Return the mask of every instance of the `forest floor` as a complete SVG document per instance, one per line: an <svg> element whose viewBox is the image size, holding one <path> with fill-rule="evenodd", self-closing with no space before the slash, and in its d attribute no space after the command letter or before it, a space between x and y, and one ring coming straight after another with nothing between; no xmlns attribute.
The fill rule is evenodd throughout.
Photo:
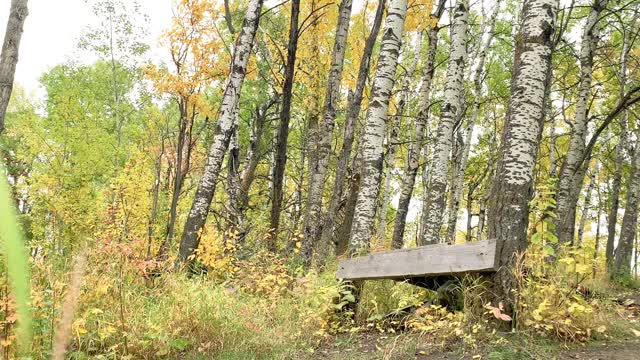
<svg viewBox="0 0 640 360"><path fill-rule="evenodd" d="M576 360L635 360L640 358L640 334L630 335L609 336L603 339L593 340L586 343L562 343L557 341L521 333L505 333L497 336L498 340L485 343L477 343L470 346L459 339L436 344L430 342L428 337L423 337L412 332L401 332L396 334L382 333L378 331L369 331L336 336L312 353L300 358L330 360L345 359L362 360L366 359L397 360L413 359L420 360L480 360L484 359L497 360L539 359ZM620 315L635 323L640 321L640 292L626 294L618 299L623 310Z"/></svg>
<svg viewBox="0 0 640 360"><path fill-rule="evenodd" d="M305 358L310 359L320 359L324 360L343 359L363 360L368 359L382 359L451 360L455 359L464 360L478 360L482 359L499 360L535 359L582 360L635 360L639 358L640 350L640 338L632 339L619 339L608 341L599 341L586 344L567 345L543 339L533 339L522 335L505 336L506 341L499 346L491 345L479 345L472 349L460 343L454 343L444 346L421 341L413 334L404 334L391 336L374 333L363 333L355 335L346 336L336 338L334 343L325 345Z"/></svg>

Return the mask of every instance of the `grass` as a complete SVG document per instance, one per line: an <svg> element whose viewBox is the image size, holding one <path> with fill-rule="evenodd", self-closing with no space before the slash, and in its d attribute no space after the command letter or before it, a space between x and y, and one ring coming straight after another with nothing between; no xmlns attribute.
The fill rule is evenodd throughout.
<svg viewBox="0 0 640 360"><path fill-rule="evenodd" d="M332 304L332 298L338 290L337 282L318 278L302 285L294 285L287 293L274 296L247 293L230 281L221 283L200 276L189 278L181 274L167 274L150 287L132 277L126 280L124 299L125 336L120 328L117 299L113 291L117 286L110 287L106 294L91 295L91 291L86 295L74 328L81 334L73 345L73 359L88 359L100 354L107 356L118 357L128 354L134 358L241 359L283 359L294 358L298 351L315 347L324 337L330 312L320 304ZM93 274L88 283L107 282L106 276ZM126 336L128 349L124 348Z"/></svg>
<svg viewBox="0 0 640 360"><path fill-rule="evenodd" d="M483 359L531 359L552 357L564 347L593 342L616 341L633 337L625 308L612 300L621 291L634 291L611 283L603 277L580 284L592 290L589 296L573 289L565 271L547 272L545 276L529 276L522 293L528 305L522 318L533 322L519 327L517 333L501 333L491 312L486 307L488 293L482 278L467 278L454 288L456 294L463 297L464 311L459 302L448 301L456 311L432 304L446 295L394 281L365 281L360 306L359 321L355 322L341 309L348 295L345 286L334 279L335 262L322 274L311 272L303 277L298 269L280 256L259 253L248 259L224 259L224 252L216 252L210 258L214 265L206 274L194 276L168 272L156 278L139 269L138 249L129 249L116 243L99 244L89 252L88 266L79 306L72 328L71 344L68 355L70 359L277 359L402 359L447 354L457 356L481 355ZM34 326L33 359L49 358L53 331L60 317L61 300L68 291L69 277L53 254L49 257L36 257L33 261ZM541 299L553 305L540 309ZM605 323L606 331L597 331Z"/></svg>

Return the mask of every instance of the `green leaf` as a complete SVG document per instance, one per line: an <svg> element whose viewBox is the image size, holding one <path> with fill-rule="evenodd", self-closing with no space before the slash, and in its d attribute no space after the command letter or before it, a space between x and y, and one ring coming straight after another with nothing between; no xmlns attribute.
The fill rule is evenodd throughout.
<svg viewBox="0 0 640 360"><path fill-rule="evenodd" d="M28 261L28 257L22 237L15 211L10 189L4 174L6 173L3 165L0 163L0 239L4 246L8 275L11 285L11 289L16 302L18 320L17 339L21 353L26 354L30 351L31 343L31 324L30 301L30 275Z"/></svg>
<svg viewBox="0 0 640 360"><path fill-rule="evenodd" d="M354 303L356 300L354 295L350 293L349 294L345 294L342 299L351 303Z"/></svg>
<svg viewBox="0 0 640 360"><path fill-rule="evenodd" d="M541 240L541 233L539 232L535 232L537 233L532 234L531 238L531 242L534 243L539 243Z"/></svg>
<svg viewBox="0 0 640 360"><path fill-rule="evenodd" d="M555 256L555 249L549 245L545 245L544 247L544 251L546 252L548 256Z"/></svg>
<svg viewBox="0 0 640 360"><path fill-rule="evenodd" d="M343 307L348 304L348 301L343 301L338 304L334 305L334 309L338 310L342 310Z"/></svg>

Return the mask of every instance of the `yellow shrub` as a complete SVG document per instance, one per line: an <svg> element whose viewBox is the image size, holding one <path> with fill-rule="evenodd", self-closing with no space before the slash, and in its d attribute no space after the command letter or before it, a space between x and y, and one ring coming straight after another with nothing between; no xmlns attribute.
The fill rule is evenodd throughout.
<svg viewBox="0 0 640 360"><path fill-rule="evenodd" d="M237 282L240 287L245 291L254 294L272 297L284 295L291 288L294 281L287 268L283 259L272 253L265 251L261 251L250 258L249 260L238 262L238 268L239 274Z"/></svg>
<svg viewBox="0 0 640 360"><path fill-rule="evenodd" d="M516 266L516 277L519 281L519 292L517 297L518 317L518 329L528 331L533 331L539 335L556 337L566 341L587 341L593 334L606 332L607 328L605 324L600 323L594 315L600 305L598 300L587 300L580 292L585 280L591 276L593 269L593 256L583 254L588 250L569 247L562 247L558 252L559 256L555 262L550 261L544 248L535 244L530 246L527 253Z"/></svg>
<svg viewBox="0 0 640 360"><path fill-rule="evenodd" d="M200 243L195 255L195 258L203 264L207 268L209 277L219 280L224 280L232 278L239 271L237 255L237 249L235 245L238 234L236 230L228 230L224 239L219 239L213 231L204 231L201 237Z"/></svg>

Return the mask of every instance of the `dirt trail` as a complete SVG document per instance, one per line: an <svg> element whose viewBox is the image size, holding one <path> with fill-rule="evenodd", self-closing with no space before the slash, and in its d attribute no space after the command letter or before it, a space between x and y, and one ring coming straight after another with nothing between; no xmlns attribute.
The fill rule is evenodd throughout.
<svg viewBox="0 0 640 360"><path fill-rule="evenodd" d="M586 360L635 360L640 359L640 341L634 341L630 342L614 343L587 347L580 349L576 349L569 351L561 352L559 358L563 360L575 359Z"/></svg>
<svg viewBox="0 0 640 360"><path fill-rule="evenodd" d="M430 347L423 343L417 344L411 341L412 336L409 334L397 336L385 336L373 332L356 334L352 336L342 337L337 343L327 344L312 354L306 354L300 358L330 360L338 359L369 360L377 359L402 360L482 360L486 359L501 360L523 359L549 360L640 360L640 338L608 342L600 342L576 347L568 350L546 349L550 352L529 352L533 349L523 349L520 344L513 344L513 348L506 352L504 348L497 352L493 352L491 348L484 348L475 353L461 353L455 346L444 350L435 352L429 351Z"/></svg>

